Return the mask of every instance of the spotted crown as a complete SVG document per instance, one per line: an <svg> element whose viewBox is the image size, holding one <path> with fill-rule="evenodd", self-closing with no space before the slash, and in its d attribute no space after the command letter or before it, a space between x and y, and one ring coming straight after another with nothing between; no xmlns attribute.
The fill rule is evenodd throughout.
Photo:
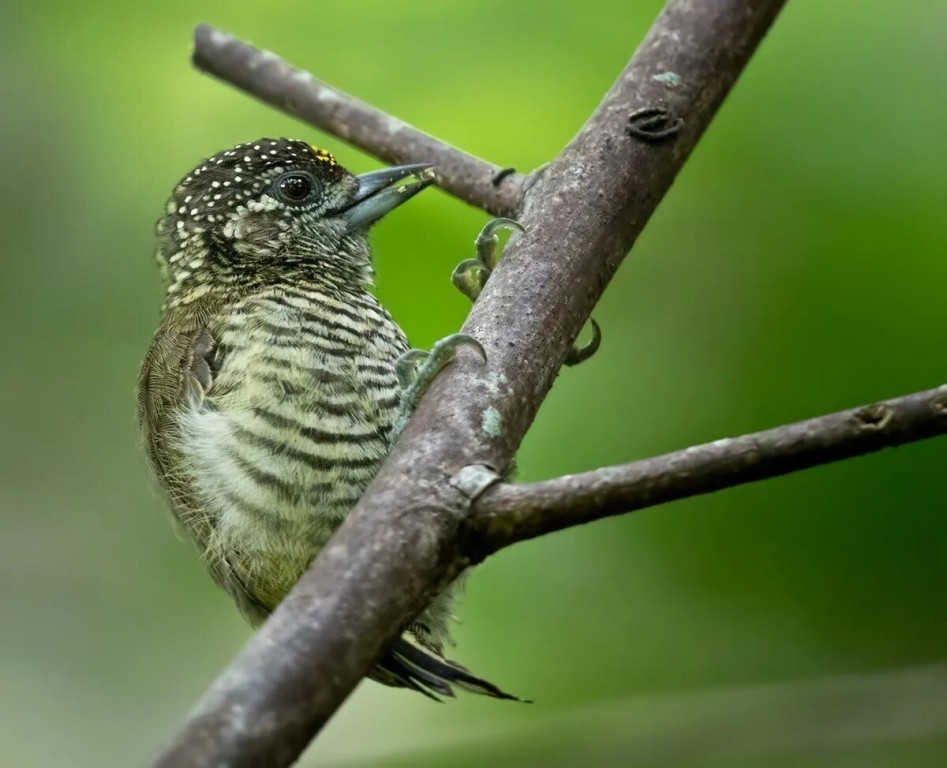
<svg viewBox="0 0 947 768"><path fill-rule="evenodd" d="M277 176L286 171L296 169L309 171L327 184L341 180L347 173L328 151L297 140L265 138L241 144L215 155L196 168L178 184L167 205L167 215L159 225L166 228L175 227L180 235L184 236L226 221L229 215L237 209L259 199Z"/></svg>

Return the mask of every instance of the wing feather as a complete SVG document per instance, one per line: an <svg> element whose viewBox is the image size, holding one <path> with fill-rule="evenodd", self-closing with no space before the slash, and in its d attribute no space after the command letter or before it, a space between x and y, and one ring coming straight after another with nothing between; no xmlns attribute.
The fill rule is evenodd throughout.
<svg viewBox="0 0 947 768"><path fill-rule="evenodd" d="M176 446L182 409L194 407L212 388L214 371L220 362L214 334L213 321L220 307L212 304L195 302L186 312L177 311L165 315L142 363L137 387L137 415L145 452L151 469L166 498L175 523L194 542L214 580L231 595L242 612L254 623L260 623L269 612L254 596L230 561L219 553L209 557L216 521L197 499L188 476L182 469L180 453Z"/></svg>
<svg viewBox="0 0 947 768"><path fill-rule="evenodd" d="M214 314L214 307L204 304L187 310L165 314L142 363L137 386L137 414L144 450L150 467L165 496L175 522L194 542L203 554L213 532L213 521L196 504L186 474L181 471L180 456L176 443L179 418L184 407L193 407L194 398L202 399L211 384L211 367L207 359L213 351L213 336L209 324Z"/></svg>

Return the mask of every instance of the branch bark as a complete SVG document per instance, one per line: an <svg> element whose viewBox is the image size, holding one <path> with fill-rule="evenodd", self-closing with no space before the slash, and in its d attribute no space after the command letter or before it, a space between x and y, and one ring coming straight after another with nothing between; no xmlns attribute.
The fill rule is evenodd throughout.
<svg viewBox="0 0 947 768"><path fill-rule="evenodd" d="M580 132L525 193L520 219L528 233L514 238L462 329L479 340L488 353L487 365L466 351L435 381L371 486L295 588L202 699L175 740L159 758L156 766L219 766L267 768L291 764L365 674L378 655L438 589L470 563L460 548L463 521L471 510L471 499L453 479L469 464L503 467L510 461L575 338L606 285L781 8L783 0L670 0L632 59ZM633 116L641 109L659 104L684 125L671 141L651 146L634 135ZM271 87L269 100L280 105L292 97ZM431 156L384 158L438 161Z"/></svg>
<svg viewBox="0 0 947 768"><path fill-rule="evenodd" d="M476 500L465 551L475 561L514 543L587 522L754 481L761 480L947 433L947 384L934 389L738 437L719 440L661 456L536 483L519 485L495 484Z"/></svg>
<svg viewBox="0 0 947 768"><path fill-rule="evenodd" d="M272 53L254 48L209 25L200 25L196 28L193 61L196 67L250 93L261 100L344 140L390 164L432 163L436 166L438 187L462 200L498 216L513 216L522 204L525 177L470 155L420 131L412 126L317 79L306 71L294 68Z"/></svg>

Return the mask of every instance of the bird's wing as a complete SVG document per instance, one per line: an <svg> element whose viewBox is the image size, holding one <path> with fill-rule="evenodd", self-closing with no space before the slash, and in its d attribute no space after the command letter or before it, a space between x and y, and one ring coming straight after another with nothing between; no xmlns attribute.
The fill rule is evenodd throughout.
<svg viewBox="0 0 947 768"><path fill-rule="evenodd" d="M207 543L210 532L208 521L188 504L189 495L185 479L176 467L174 441L176 434L176 418L183 407L193 398L203 398L212 383L211 356L214 352L215 342L208 324L216 308L207 303L196 302L185 312L170 312L164 316L141 366L137 391L137 414L145 452L151 468L167 498L176 521L183 526L201 549Z"/></svg>
<svg viewBox="0 0 947 768"><path fill-rule="evenodd" d="M233 597L241 611L254 623L260 623L268 612L253 595L229 560L218 552L209 557L216 523L195 497L187 473L181 471L179 458L174 443L177 436L177 419L181 409L206 396L213 386L214 372L219 369L220 357L212 319L220 308L211 304L195 302L186 313L173 313L164 317L143 361L138 382L137 414L145 451L151 468L166 497L175 522L196 545L215 581Z"/></svg>

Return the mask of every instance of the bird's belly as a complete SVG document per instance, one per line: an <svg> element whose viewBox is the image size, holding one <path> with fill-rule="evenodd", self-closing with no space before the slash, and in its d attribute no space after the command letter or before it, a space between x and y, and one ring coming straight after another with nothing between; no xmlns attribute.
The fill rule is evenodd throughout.
<svg viewBox="0 0 947 768"><path fill-rule="evenodd" d="M379 359L377 355L330 356L304 348L274 348L270 339L232 349L207 398L188 409L181 423L181 454L200 507L210 520L213 533L205 556L211 561L225 561L254 600L271 610L286 594L368 485L388 451L388 438L400 395L392 360Z"/></svg>

